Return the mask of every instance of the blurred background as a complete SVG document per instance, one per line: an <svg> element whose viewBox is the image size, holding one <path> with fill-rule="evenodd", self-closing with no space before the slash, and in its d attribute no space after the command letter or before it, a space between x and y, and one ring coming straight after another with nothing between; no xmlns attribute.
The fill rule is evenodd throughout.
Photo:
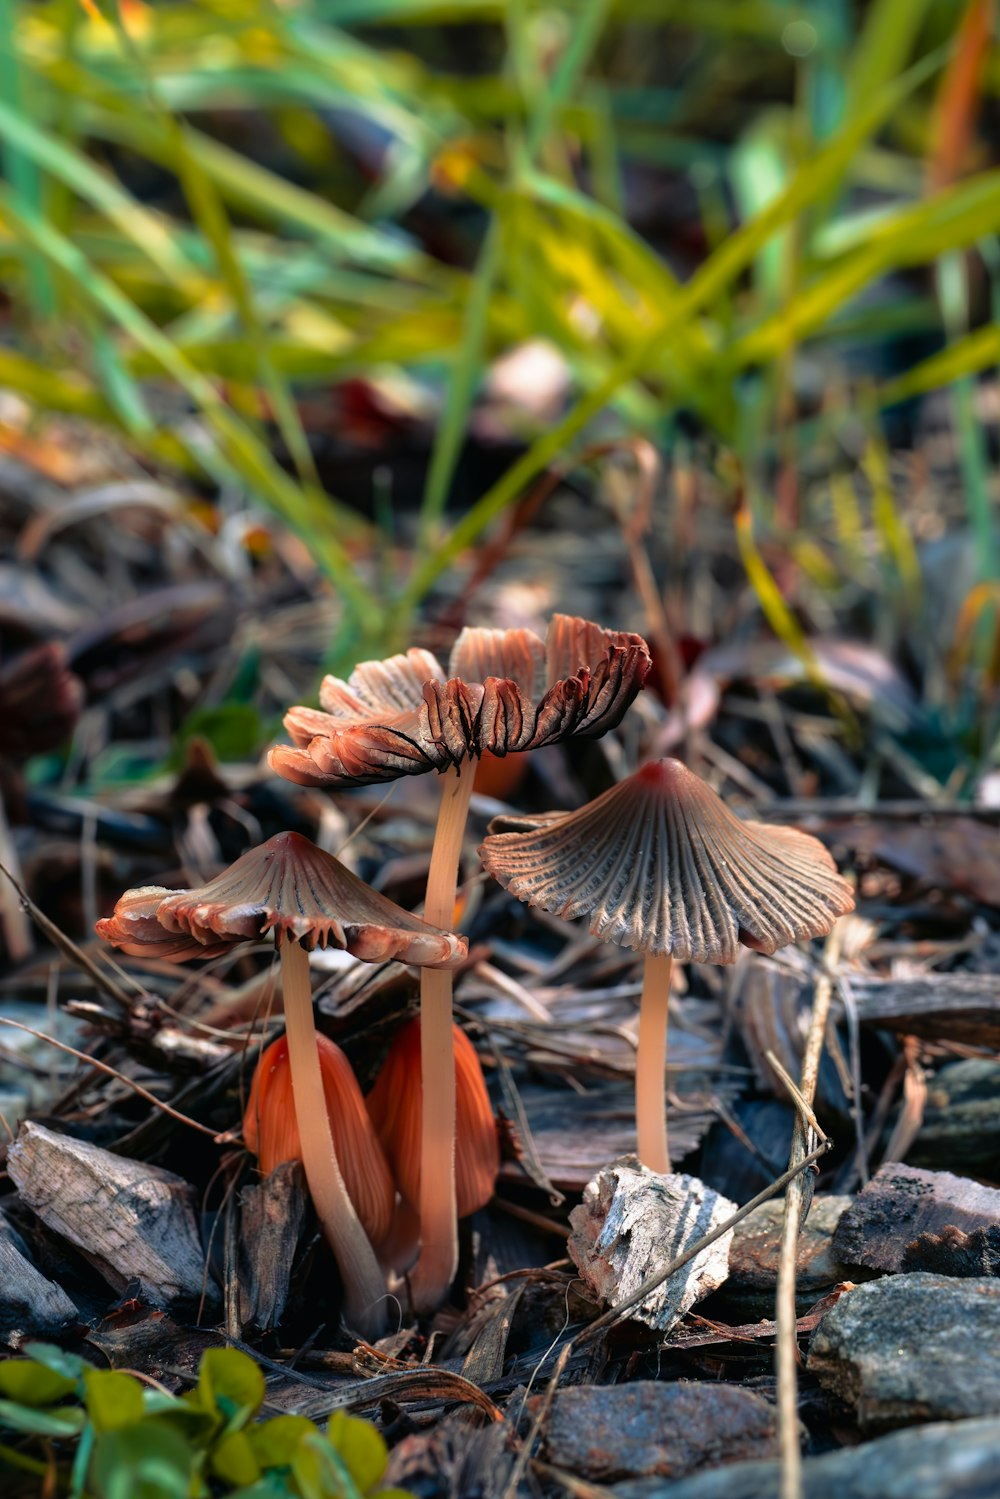
<svg viewBox="0 0 1000 1499"><path fill-rule="evenodd" d="M97 844L160 839L146 823L233 790L196 777L178 802L155 802L191 764L255 767L291 702L314 701L320 673L420 643L443 655L464 622L543 626L554 608L647 632L656 656L655 692L623 761L556 788L564 804L609 782L635 754L683 749L739 798L824 795L995 804L1000 646L995 514L1000 413L1000 57L993 0L564 0L177 0L0 0L0 742L9 818L30 864L41 830L64 852L71 928L100 909ZM257 768L254 828L291 817Z"/></svg>

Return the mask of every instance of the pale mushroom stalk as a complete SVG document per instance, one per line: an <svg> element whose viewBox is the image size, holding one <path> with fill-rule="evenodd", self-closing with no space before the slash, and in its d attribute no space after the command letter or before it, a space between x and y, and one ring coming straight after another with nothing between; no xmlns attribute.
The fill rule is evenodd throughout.
<svg viewBox="0 0 1000 1499"><path fill-rule="evenodd" d="M455 1174L455 1073L453 1037L453 981L451 971L424 969L421 974L421 1058L422 1104L420 1199L421 1255L411 1277L414 1302L417 1311L431 1310L441 1303L450 1288L457 1269L458 1249ZM433 925L453 924L460 860L477 762L469 759L442 774L440 811L433 844L423 918Z"/></svg>
<svg viewBox="0 0 1000 1499"><path fill-rule="evenodd" d="M769 955L789 943L829 932L837 917L854 908L853 894L820 841L798 830L738 819L712 788L675 759L662 759L648 764L576 812L497 819L480 850L485 869L521 900L566 918L589 917L591 934L645 954L636 1078L638 1152L641 1163L661 1172L669 1171L665 1105L665 1069L670 961L733 964L744 947Z"/></svg>
<svg viewBox="0 0 1000 1499"><path fill-rule="evenodd" d="M668 1021L672 958L670 954L647 954L644 961L636 1066L636 1114L638 1155L641 1162L654 1171L668 1174L670 1167L666 1105L665 1071L667 1055Z"/></svg>
<svg viewBox="0 0 1000 1499"><path fill-rule="evenodd" d="M374 1252L347 1191L335 1151L326 1104L315 1029L308 954L297 942L285 939L280 945L283 994L290 1073L305 1174L319 1222L341 1270L345 1291L345 1310L348 1323L367 1337L379 1336L384 1330L386 1312L385 1281Z"/></svg>

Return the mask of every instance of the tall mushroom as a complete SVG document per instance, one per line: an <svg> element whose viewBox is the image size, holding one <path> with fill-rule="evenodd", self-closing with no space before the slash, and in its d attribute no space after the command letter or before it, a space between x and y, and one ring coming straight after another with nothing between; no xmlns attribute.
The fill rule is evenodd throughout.
<svg viewBox="0 0 1000 1499"><path fill-rule="evenodd" d="M418 965L455 965L467 951L465 941L418 919L368 887L335 858L296 833L286 832L243 854L233 865L199 889L175 891L152 887L125 892L111 917L97 923L97 933L127 953L176 961L222 952L242 942L272 935L280 954L286 1031L296 1115L307 1181L318 1217L342 1272L348 1320L368 1335L377 1334L384 1322L384 1281L375 1256L346 1189L330 1130L314 1022L307 952L317 945L339 947L368 962L396 959Z"/></svg>
<svg viewBox="0 0 1000 1499"><path fill-rule="evenodd" d="M452 922L461 852L477 759L486 751L500 758L578 735L595 738L617 725L642 686L650 665L649 649L639 635L609 631L580 618L555 615L544 643L529 630L464 629L450 657L448 678L432 654L418 648L386 660L361 663L347 681L326 676L320 688L321 711L294 706L284 720L294 745L272 749L268 762L277 773L302 785L342 788L434 771L441 775L441 803L432 851L425 903L425 919L445 927ZM446 1296L458 1265L454 1166L455 1088L452 1043L452 980L446 972L424 972L421 981L422 1168L420 1194L421 1255L411 1282L418 1310L430 1310Z"/></svg>
<svg viewBox="0 0 1000 1499"><path fill-rule="evenodd" d="M590 916L590 931L599 938L645 952L636 1071L638 1156L651 1170L669 1172L665 1085L669 985L673 960L726 964L736 961L741 944L767 954L802 938L824 935L854 904L853 894L820 841L800 831L736 818L713 789L674 758L652 762L575 813L510 820L519 831L491 831L479 851L486 870L521 900L566 917Z"/></svg>

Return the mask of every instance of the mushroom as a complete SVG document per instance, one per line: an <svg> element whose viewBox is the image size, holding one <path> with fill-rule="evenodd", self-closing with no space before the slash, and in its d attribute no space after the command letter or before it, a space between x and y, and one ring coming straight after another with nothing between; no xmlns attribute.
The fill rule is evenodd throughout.
<svg viewBox="0 0 1000 1499"><path fill-rule="evenodd" d="M373 1247L385 1241L392 1223L395 1201L395 1184L351 1064L342 1049L320 1032L316 1038L329 1127L349 1198ZM287 1037L281 1036L262 1051L254 1072L243 1120L244 1144L257 1157L262 1174L268 1175L282 1162L304 1160L296 1116Z"/></svg>
<svg viewBox="0 0 1000 1499"><path fill-rule="evenodd" d="M768 955L790 942L827 933L838 917L854 908L853 894L820 841L801 831L738 819L710 786L673 758L650 763L575 813L507 820L518 831L493 831L506 823L497 818L479 852L486 870L520 900L565 917L590 916L590 931L600 939L645 952L636 1070L636 1110L639 1160L655 1171L669 1172L665 1085L669 988L673 960L729 964L736 960L741 944Z"/></svg>
<svg viewBox="0 0 1000 1499"><path fill-rule="evenodd" d="M375 1256L346 1189L330 1128L315 1029L307 952L317 945L340 947L369 963L397 959L418 965L454 965L466 954L467 942L416 918L367 886L335 858L296 833L286 832L243 854L233 865L199 889L174 891L151 887L125 892L111 917L97 923L97 933L129 954L177 961L220 952L246 941L272 935L281 957L282 984L292 1087L306 1175L317 1215L341 1269L348 1318L370 1336L384 1324L384 1282Z"/></svg>
<svg viewBox="0 0 1000 1499"><path fill-rule="evenodd" d="M555 615L544 643L529 630L464 629L450 656L448 680L436 659L424 649L358 665L347 681L327 676L319 689L322 711L294 706L284 720L294 745L273 748L268 761L277 774L304 785L343 788L433 771L441 774L441 800L427 883L425 918L441 926L452 924L460 858L477 761L486 751L499 758L578 735L595 738L617 725L642 686L650 666L648 647L639 635L606 630L581 618ZM421 1252L411 1283L417 1310L431 1310L445 1298L457 1269L457 1223L455 1189L455 1088L452 1044L452 980L446 972L424 972L421 981L422 1170L419 1207Z"/></svg>
<svg viewBox="0 0 1000 1499"><path fill-rule="evenodd" d="M403 1026L394 1038L373 1088L366 1097L367 1108L403 1198L414 1207L420 1202L421 1158L420 1017ZM473 1044L459 1025L452 1026L455 1072L456 1145L455 1156L456 1208L459 1220L470 1215L488 1202L492 1196L499 1167L499 1148L495 1121L479 1059Z"/></svg>

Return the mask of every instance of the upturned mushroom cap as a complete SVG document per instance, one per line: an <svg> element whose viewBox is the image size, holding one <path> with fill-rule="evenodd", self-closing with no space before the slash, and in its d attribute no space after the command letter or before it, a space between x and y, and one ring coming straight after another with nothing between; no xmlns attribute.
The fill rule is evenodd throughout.
<svg viewBox="0 0 1000 1499"><path fill-rule="evenodd" d="M820 841L798 830L739 820L709 786L677 760L664 759L649 764L575 813L517 821L519 831L490 833L479 851L487 871L521 900L565 917L588 916L594 936L628 947L687 961L730 963L737 959L740 943L769 954L794 941L827 933L838 917L854 908L853 894Z"/></svg>
<svg viewBox="0 0 1000 1499"><path fill-rule="evenodd" d="M111 916L97 923L98 934L131 954L175 961L221 952L244 941L273 936L277 942L292 939L308 949L332 944L369 963L395 959L420 966L452 967L461 961L467 952L467 941L420 920L373 890L336 859L297 833L286 831L244 854L231 866L201 888L170 892L152 886L124 893Z"/></svg>
<svg viewBox="0 0 1000 1499"><path fill-rule="evenodd" d="M555 615L544 643L529 630L464 629L453 646L447 676L431 653L415 649L387 660L361 663L346 682L328 675L319 689L322 710L292 707L284 722L294 745L271 750L268 763L280 775L299 784L343 787L390 780L403 775L445 770L488 751L500 757L576 735L596 737L617 725L642 686L650 666L648 647L637 634L605 630L581 618Z"/></svg>
<svg viewBox="0 0 1000 1499"><path fill-rule="evenodd" d="M366 1098L367 1107L402 1196L414 1206L420 1202L421 1137L420 1022L419 1017L403 1027L393 1041L374 1086ZM499 1148L495 1121L477 1052L466 1034L456 1025L453 1029L456 1080L456 1133L455 1164L457 1217L464 1218L486 1204L492 1196L499 1167Z"/></svg>
<svg viewBox="0 0 1000 1499"><path fill-rule="evenodd" d="M351 1065L343 1051L321 1033L316 1039L330 1129L346 1187L364 1229L375 1245L385 1240L391 1226L395 1200L395 1185ZM246 1147L257 1156L262 1173L268 1175L281 1162L303 1159L295 1111L287 1041L283 1036L262 1051L254 1074L242 1125Z"/></svg>

